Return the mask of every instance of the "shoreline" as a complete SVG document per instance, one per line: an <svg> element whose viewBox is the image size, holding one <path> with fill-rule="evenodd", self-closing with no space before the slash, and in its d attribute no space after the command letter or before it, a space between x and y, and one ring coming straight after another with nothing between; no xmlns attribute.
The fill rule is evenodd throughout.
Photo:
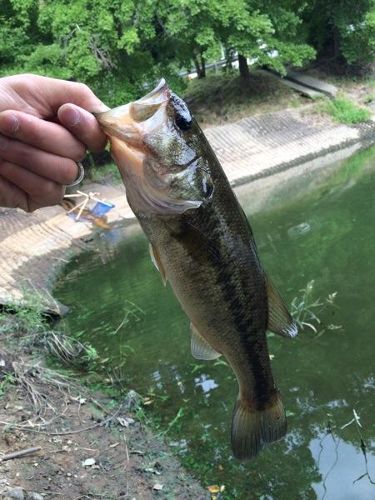
<svg viewBox="0 0 375 500"><path fill-rule="evenodd" d="M268 178L267 183L272 182L272 175L292 171L295 176L329 163L344 159L360 149L375 144L375 116L369 121L356 126L334 125L326 119L320 120L308 115L303 107L250 117L231 124L207 128L205 133L217 155L235 192L242 192L253 182ZM64 209L60 206L41 209L31 214L15 209L0 209L0 255L3 265L0 281L0 306L23 302L30 291L41 296L47 313L59 316L64 313L64 308L53 299L51 292L54 281L64 265L77 253L89 249L89 242L96 227L89 221L75 221L72 217L68 217ZM116 205L108 214L108 223L112 225L125 221L129 224L137 222L126 201L124 185L120 184L115 186L91 183L83 186L85 192L99 192L101 198L112 202Z"/></svg>

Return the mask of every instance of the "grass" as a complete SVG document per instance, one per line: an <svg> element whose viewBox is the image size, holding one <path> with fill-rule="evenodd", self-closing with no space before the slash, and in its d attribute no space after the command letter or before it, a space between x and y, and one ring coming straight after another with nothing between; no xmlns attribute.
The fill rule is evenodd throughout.
<svg viewBox="0 0 375 500"><path fill-rule="evenodd" d="M16 303L6 306L3 312L0 312L0 334L13 334L11 333L21 334L26 336L31 335L38 335L44 333L47 328L47 317L42 313L43 309L43 304L41 296L31 291L25 295L26 299L24 302Z"/></svg>
<svg viewBox="0 0 375 500"><path fill-rule="evenodd" d="M0 398L4 395L8 388L13 384L15 379L14 378L13 374L8 373L6 374L5 374L4 378L0 379Z"/></svg>
<svg viewBox="0 0 375 500"><path fill-rule="evenodd" d="M305 103L306 99L300 96L282 84L279 80L272 76L258 71L250 73L250 77L247 81L235 75L209 75L203 79L195 79L190 81L187 89L183 96L197 119L202 125L218 124L235 121L250 115L279 110L288 107L295 107Z"/></svg>
<svg viewBox="0 0 375 500"><path fill-rule="evenodd" d="M27 348L31 348L36 345L41 348L54 358L67 367L79 368L83 368L88 371L94 370L98 361L98 355L94 347L89 344L83 344L78 340L63 333L55 330L50 320L44 313L43 303L41 298L36 294L28 294L24 302L20 303L15 303L6 307L5 311L0 313L0 333L16 339L19 346Z"/></svg>
<svg viewBox="0 0 375 500"><path fill-rule="evenodd" d="M340 123L349 124L355 124L367 121L371 115L370 111L364 108L358 106L348 99L343 97L340 97L326 103L324 109L334 120Z"/></svg>
<svg viewBox="0 0 375 500"><path fill-rule="evenodd" d="M236 121L248 116L286 109L313 102L305 98L285 86L275 77L261 71L252 71L248 80L243 79L236 75L230 74L209 74L206 78L191 80L183 96L200 124L204 126L215 125ZM353 124L364 122L371 117L370 111L356 103L368 104L375 101L375 95L373 91L375 83L367 79L354 80L350 78L341 78L334 82L347 96L342 95L334 100L315 105L309 108L310 113L314 110L327 113L338 123ZM329 80L326 76L318 74L317 76ZM362 96L365 91L366 97Z"/></svg>

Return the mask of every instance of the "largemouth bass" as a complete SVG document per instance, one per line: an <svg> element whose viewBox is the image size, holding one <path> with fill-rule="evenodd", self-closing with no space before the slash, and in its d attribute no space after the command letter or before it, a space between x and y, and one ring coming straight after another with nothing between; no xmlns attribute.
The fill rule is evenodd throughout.
<svg viewBox="0 0 375 500"><path fill-rule="evenodd" d="M100 125L110 139L112 155L123 177L129 204L139 221L150 242L151 256L164 281L170 283L182 307L191 320L191 351L196 359L211 360L223 355L233 369L239 385L239 395L233 411L231 441L234 456L241 460L256 456L263 445L277 440L284 436L287 428L284 408L272 374L266 339L267 329L286 337L297 335L297 329L282 300L263 270L249 223L233 192L218 160L199 126L190 113L184 101L174 94L162 80L154 90L137 101L96 115Z"/></svg>

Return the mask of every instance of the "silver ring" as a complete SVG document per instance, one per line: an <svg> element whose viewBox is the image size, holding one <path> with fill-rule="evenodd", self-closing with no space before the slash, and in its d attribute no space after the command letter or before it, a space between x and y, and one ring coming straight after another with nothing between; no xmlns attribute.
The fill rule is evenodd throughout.
<svg viewBox="0 0 375 500"><path fill-rule="evenodd" d="M84 178L85 173L84 170L83 166L81 162L76 162L77 165L79 169L79 172L77 178L73 181L74 182L65 186L67 187L73 187L81 183Z"/></svg>

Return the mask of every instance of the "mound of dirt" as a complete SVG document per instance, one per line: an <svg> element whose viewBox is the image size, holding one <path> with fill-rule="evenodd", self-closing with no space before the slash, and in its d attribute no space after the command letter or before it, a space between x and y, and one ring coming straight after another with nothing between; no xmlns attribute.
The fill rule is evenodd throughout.
<svg viewBox="0 0 375 500"><path fill-rule="evenodd" d="M0 381L0 498L26 499L70 499L74 500L90 498L113 499L147 499L156 498L201 499L211 497L201 486L186 473L168 449L166 444L137 419L130 402L135 400L127 397L122 403L116 403L109 397L99 393L94 393L75 381L44 367L41 361L27 355L16 355L17 361L11 361L9 355L4 353L0 344L1 356L7 364L7 372Z"/></svg>

